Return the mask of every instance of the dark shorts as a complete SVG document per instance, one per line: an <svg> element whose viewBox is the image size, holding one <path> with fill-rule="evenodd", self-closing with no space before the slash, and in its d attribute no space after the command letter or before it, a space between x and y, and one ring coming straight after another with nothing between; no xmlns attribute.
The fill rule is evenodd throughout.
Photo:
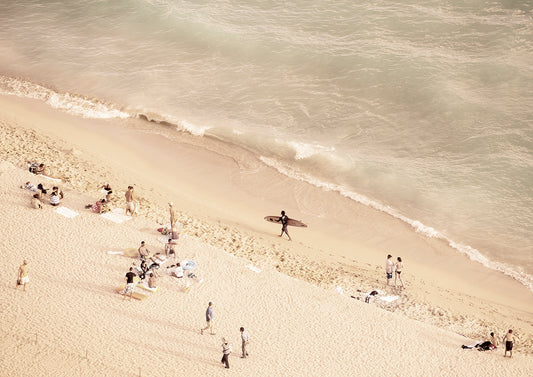
<svg viewBox="0 0 533 377"><path fill-rule="evenodd" d="M392 279L392 273L386 273L387 275L387 279Z"/></svg>
<svg viewBox="0 0 533 377"><path fill-rule="evenodd" d="M396 272L399 276L401 273L401 271L396 271Z"/></svg>
<svg viewBox="0 0 533 377"><path fill-rule="evenodd" d="M512 351L513 346L513 342L509 341L506 341L505 348L506 346L506 351Z"/></svg>

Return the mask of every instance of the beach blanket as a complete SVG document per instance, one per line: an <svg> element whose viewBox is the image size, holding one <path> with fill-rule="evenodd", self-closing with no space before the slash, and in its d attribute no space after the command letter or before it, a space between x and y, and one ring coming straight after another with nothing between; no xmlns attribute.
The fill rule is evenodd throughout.
<svg viewBox="0 0 533 377"><path fill-rule="evenodd" d="M132 295L132 299L133 298L137 300L144 300L148 298L149 296L145 294L138 292L135 290ZM115 291L118 293L123 295L124 293L125 286L123 283L122 285L116 288ZM126 295L129 296L129 293Z"/></svg>
<svg viewBox="0 0 533 377"><path fill-rule="evenodd" d="M78 213L66 207L58 207L55 211L55 212L68 218L73 218L77 216L78 214Z"/></svg>
<svg viewBox="0 0 533 377"><path fill-rule="evenodd" d="M109 251L106 253L113 255L124 255L124 252L122 251Z"/></svg>
<svg viewBox="0 0 533 377"><path fill-rule="evenodd" d="M61 179L51 177L40 174L38 175L41 176L47 179L58 182L61 182Z"/></svg>
<svg viewBox="0 0 533 377"><path fill-rule="evenodd" d="M168 239L169 240L171 236L170 234L168 235L161 235L158 239L158 241L165 244L168 243Z"/></svg>
<svg viewBox="0 0 533 377"><path fill-rule="evenodd" d="M260 273L262 270L256 267L251 264L244 266L246 267L253 271L257 273Z"/></svg>
<svg viewBox="0 0 533 377"><path fill-rule="evenodd" d="M136 288L140 288L150 292L153 293L158 291L159 287L160 286L153 288L147 287L149 286L144 283L138 283L136 287Z"/></svg>
<svg viewBox="0 0 533 377"><path fill-rule="evenodd" d="M384 302L390 303L400 298L398 297L400 296L385 296L383 297L377 297L381 300L386 301Z"/></svg>
<svg viewBox="0 0 533 377"><path fill-rule="evenodd" d="M100 216L105 218L116 223L121 223L123 222L131 219L131 217L125 215L124 209L120 208L117 208L113 210L114 211L104 213L100 215Z"/></svg>

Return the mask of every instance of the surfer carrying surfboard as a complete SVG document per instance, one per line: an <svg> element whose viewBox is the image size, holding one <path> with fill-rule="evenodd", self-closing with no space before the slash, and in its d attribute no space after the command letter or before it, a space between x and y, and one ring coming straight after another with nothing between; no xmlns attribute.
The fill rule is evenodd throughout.
<svg viewBox="0 0 533 377"><path fill-rule="evenodd" d="M287 229L288 223L289 218L285 215L285 211L283 209L281 212L281 217L276 221L281 222L282 226L282 228L281 233L279 237L282 237L284 232L288 237L290 242L291 240L291 238L289 234Z"/></svg>

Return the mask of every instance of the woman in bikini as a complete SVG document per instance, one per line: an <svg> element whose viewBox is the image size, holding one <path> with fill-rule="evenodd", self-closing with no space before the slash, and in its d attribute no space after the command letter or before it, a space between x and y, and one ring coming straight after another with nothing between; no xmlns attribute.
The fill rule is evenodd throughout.
<svg viewBox="0 0 533 377"><path fill-rule="evenodd" d="M394 284L396 288L396 282L398 278L401 284L401 288L405 288L404 287L403 281L401 277L401 273L403 269L403 265L401 257L397 257L397 261L395 264L395 280Z"/></svg>

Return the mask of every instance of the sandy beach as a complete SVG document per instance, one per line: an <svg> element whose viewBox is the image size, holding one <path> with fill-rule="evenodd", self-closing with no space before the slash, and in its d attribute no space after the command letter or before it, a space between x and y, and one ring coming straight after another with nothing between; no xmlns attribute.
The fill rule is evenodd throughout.
<svg viewBox="0 0 533 377"><path fill-rule="evenodd" d="M43 375L169 376L182 373L194 376L211 375L337 376L348 373L354 374L408 376L529 376L533 367L533 293L514 279L469 260L441 240L427 238L395 218L304 182L292 180L267 167L237 148L221 154L217 140L186 135L169 136L162 125L156 134L153 124L141 120L111 121L84 120L56 111L39 102L4 96L0 97L0 204L3 209L1 250L4 256L0 360L3 366L1 376ZM124 301L114 290L124 282L124 275L136 259L113 253L138 246L143 239L154 252L164 252L157 228L169 222L167 202L173 201L182 227L177 248L180 260L193 260L197 265L187 293L182 290L186 282L170 277L163 264L157 293L148 292L145 300ZM113 186L112 208L125 208L124 191L133 184L139 203L139 215L117 224L84 208L101 197L100 188L106 182ZM46 202L42 210L30 208L31 193L19 187L27 181L49 187L58 184L66 194L61 206L79 214L72 218L64 217ZM487 339L492 330L500 340L509 328L519 337L511 359L503 357L503 348L485 352L461 349L461 345ZM304 220L309 228L290 228L292 241L278 238L280 227L262 220L265 215L278 215L283 208L291 217ZM405 289L384 286L386 254L403 257ZM216 335L201 335L207 302L214 301ZM14 289L18 266L28 259L30 281L27 292ZM60 182L33 175L27 170L27 161L45 163ZM251 333L250 358L241 359L239 329L242 325ZM221 336L231 341L230 372L221 367ZM372 289L383 292L368 305L363 300ZM397 298L390 303L379 298Z"/></svg>

